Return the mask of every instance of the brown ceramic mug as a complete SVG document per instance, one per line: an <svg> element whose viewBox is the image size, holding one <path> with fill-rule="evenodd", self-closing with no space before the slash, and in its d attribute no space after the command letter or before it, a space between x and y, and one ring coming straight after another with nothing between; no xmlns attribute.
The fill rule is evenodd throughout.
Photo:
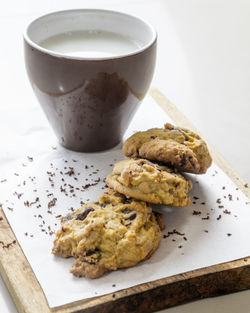
<svg viewBox="0 0 250 313"><path fill-rule="evenodd" d="M102 10L80 9L56 12L39 17L30 23L26 29L24 35L25 62L28 75L33 89L60 143L65 147L72 150L89 152L104 150L112 147L120 142L133 116L146 93L150 85L155 67L157 34L154 29L146 22L138 18L118 12ZM62 40L61 36L69 36L78 32L94 33L99 31L119 38L128 38L137 47L123 52L122 47L112 41L110 48L111 55L89 56L76 55L64 52L59 49L44 47L45 42ZM102 45L108 52L109 46L109 40L106 44ZM122 50L112 55L113 51L118 47Z"/></svg>

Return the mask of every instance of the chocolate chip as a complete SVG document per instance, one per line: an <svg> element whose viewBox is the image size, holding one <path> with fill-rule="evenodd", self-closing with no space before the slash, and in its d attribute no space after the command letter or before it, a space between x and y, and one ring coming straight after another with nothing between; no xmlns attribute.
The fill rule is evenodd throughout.
<svg viewBox="0 0 250 313"><path fill-rule="evenodd" d="M101 251L97 248L94 250L89 250L86 252L86 256L90 256L98 252L99 252Z"/></svg>
<svg viewBox="0 0 250 313"><path fill-rule="evenodd" d="M83 221L91 211L95 211L94 210L93 208L86 208L85 211L77 215L76 220L80 220Z"/></svg>
<svg viewBox="0 0 250 313"><path fill-rule="evenodd" d="M124 219L126 220L132 220L136 218L137 214L135 213L131 215L128 217Z"/></svg>
<svg viewBox="0 0 250 313"><path fill-rule="evenodd" d="M181 164L179 165L184 166L186 165L186 157L183 153L182 155L180 155L181 160Z"/></svg>
<svg viewBox="0 0 250 313"><path fill-rule="evenodd" d="M127 214L131 212L132 212L132 210L128 208L126 208L121 211L123 214Z"/></svg>
<svg viewBox="0 0 250 313"><path fill-rule="evenodd" d="M184 137L185 141L188 141L189 139L189 138L186 134L185 132L178 128L173 128L173 130L180 132Z"/></svg>
<svg viewBox="0 0 250 313"><path fill-rule="evenodd" d="M84 257L83 255L82 261L89 264L93 264L93 265L99 262L101 258L100 250L97 248L94 250L88 250L85 255Z"/></svg>

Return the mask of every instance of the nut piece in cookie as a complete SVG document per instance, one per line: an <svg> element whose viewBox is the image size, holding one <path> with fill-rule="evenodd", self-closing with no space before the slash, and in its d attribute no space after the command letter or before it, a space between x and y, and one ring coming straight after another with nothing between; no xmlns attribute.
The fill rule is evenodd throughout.
<svg viewBox="0 0 250 313"><path fill-rule="evenodd" d="M211 164L212 160L205 141L200 138L200 136L185 128L175 127L169 123L164 125L164 128L153 128L146 131L136 133L126 140L123 146L123 152L128 157L136 158L140 157L154 161L159 161L170 165L176 168L180 171L200 174L205 173L207 169Z"/></svg>
<svg viewBox="0 0 250 313"><path fill-rule="evenodd" d="M71 269L71 273L78 277L84 276L90 278L96 278L101 276L106 272L136 265L137 263L150 257L160 244L161 238L161 218L155 216L150 206L145 202L128 198L108 188L100 197L98 201L86 204L74 212L69 214L62 218L61 223L61 228L57 233L52 252L63 257L68 257L72 256L76 259Z"/></svg>
<svg viewBox="0 0 250 313"><path fill-rule="evenodd" d="M187 193L192 187L191 181L185 178L173 169L155 164L145 159L126 159L118 162L114 164L113 172L108 175L106 181L107 185L117 191L125 195L136 199L154 203L178 206L186 206L190 204L190 199Z"/></svg>

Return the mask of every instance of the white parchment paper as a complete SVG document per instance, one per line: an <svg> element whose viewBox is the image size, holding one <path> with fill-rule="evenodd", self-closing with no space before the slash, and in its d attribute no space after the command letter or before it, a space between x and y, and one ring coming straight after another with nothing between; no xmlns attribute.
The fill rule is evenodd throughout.
<svg viewBox="0 0 250 313"><path fill-rule="evenodd" d="M135 267L110 273L98 279L75 278L69 272L73 262L73 258L65 259L51 254L55 232L60 226L60 215L64 215L84 202L96 200L104 188L104 179L111 170L114 162L124 158L120 145L111 150L100 153L79 153L66 150L59 145L39 107L32 107L16 112L5 110L0 117L1 148L3 146L0 156L0 202L15 234L47 298L50 308L75 301L105 294L146 282L195 269L236 259L250 255L250 247L248 243L250 236L250 208L249 201L227 176L214 164L205 175L187 175L193 182L193 189L190 193L193 203L188 207L154 206L154 209L164 213L165 229L160 247L150 259L139 264ZM124 138L136 131L161 126L170 120L149 95L137 112Z"/></svg>

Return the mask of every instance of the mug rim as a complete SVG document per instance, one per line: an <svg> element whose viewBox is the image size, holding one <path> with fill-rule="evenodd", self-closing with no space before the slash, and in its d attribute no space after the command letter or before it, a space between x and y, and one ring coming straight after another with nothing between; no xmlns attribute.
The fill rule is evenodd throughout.
<svg viewBox="0 0 250 313"><path fill-rule="evenodd" d="M148 22L142 18L135 16L131 14L124 13L119 11L102 9L93 9L89 8L87 9L81 8L77 8L79 9L74 9L54 11L46 14L40 15L28 22L23 33L23 37L26 42L32 47L45 54L60 58L63 58L71 60L90 61L102 61L109 60L118 59L139 54L146 50L155 44L157 40L157 32L153 26ZM40 19L54 15L59 14L74 12L82 12L80 11L89 12L104 13L108 13L125 16L129 17L144 23L152 32L152 39L146 44L131 52L113 56L97 57L84 57L80 56L68 55L48 49L42 47L31 39L28 34L29 28L33 26L31 25Z"/></svg>

